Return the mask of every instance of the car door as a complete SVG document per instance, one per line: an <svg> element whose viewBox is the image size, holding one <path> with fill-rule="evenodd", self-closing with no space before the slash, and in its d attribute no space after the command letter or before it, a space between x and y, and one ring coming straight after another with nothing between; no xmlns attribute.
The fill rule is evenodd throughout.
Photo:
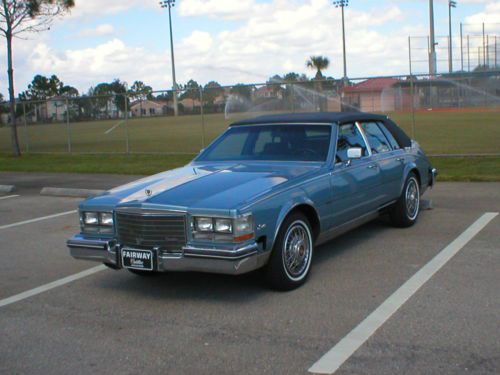
<svg viewBox="0 0 500 375"><path fill-rule="evenodd" d="M336 149L336 155L335 164L331 176L332 200L332 227L335 227L360 217L376 209L381 199L379 189L380 191L381 181L380 171L377 163L373 161L372 156L362 132L358 125L354 123L345 124L339 125ZM362 156L358 159L349 159L346 151L350 148L362 148Z"/></svg>
<svg viewBox="0 0 500 375"><path fill-rule="evenodd" d="M382 184L380 192L382 197L381 205L391 202L398 197L400 193L399 189L401 184L402 175L404 171L404 158L405 152L398 145L396 141L390 134L381 122L370 121L360 123L361 128L365 135L371 150L373 160L378 163L380 170Z"/></svg>

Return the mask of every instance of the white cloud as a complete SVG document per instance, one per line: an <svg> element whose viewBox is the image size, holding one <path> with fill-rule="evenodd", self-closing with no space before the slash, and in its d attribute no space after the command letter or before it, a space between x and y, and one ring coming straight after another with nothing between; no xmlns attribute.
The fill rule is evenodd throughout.
<svg viewBox="0 0 500 375"><path fill-rule="evenodd" d="M213 43L213 39L210 33L195 30L189 37L185 38L182 42L185 48L193 49L195 51L205 53L209 51L212 47Z"/></svg>
<svg viewBox="0 0 500 375"><path fill-rule="evenodd" d="M468 30L476 32L482 32L482 23L487 24L487 33L500 33L500 1L496 1L494 2L489 2L485 7L484 11L470 16L465 18L465 22L467 25Z"/></svg>
<svg viewBox="0 0 500 375"><path fill-rule="evenodd" d="M292 70L305 72L305 59L314 54L322 54L330 57L332 64L331 69L326 73L339 77L342 70L341 22L340 11L335 9L328 0L311 0L301 3L282 0L275 0L271 3L255 7L252 12L245 15L245 21L239 28L224 31L213 37L213 47L203 53L195 54L185 41L177 47L178 52L177 65L181 79L194 78L205 83L209 77L227 83L264 81L271 75ZM363 75L394 72L407 71L407 37L384 34L372 28L391 22L402 21L404 17L398 6L392 6L374 10L360 11L346 8L348 56L350 71ZM189 39L197 39L194 32ZM390 65L386 56L392 56Z"/></svg>
<svg viewBox="0 0 500 375"><path fill-rule="evenodd" d="M152 54L141 47L130 47L120 40L116 38L94 47L77 50L68 50L63 53L59 53L52 49L44 43L38 44L29 58L31 71L47 74L55 73L66 83L77 86L81 91L87 89L91 85L95 85L101 82L108 82L115 78L119 78L131 82L139 79L148 82L156 82L160 87L164 87L171 78L164 67L168 66L168 58L166 54Z"/></svg>
<svg viewBox="0 0 500 375"><path fill-rule="evenodd" d="M271 3L258 5L249 13L244 13L245 19L238 28L211 34L206 31L196 30L176 44L176 59L178 82L182 83L191 78L203 83L213 80L226 84L241 82L262 82L272 75L289 71L306 72L305 61L310 55L321 54L329 57L332 64L327 74L340 78L342 70L342 54L340 12L327 0L309 0L303 3L275 0ZM56 73L64 82L77 86L80 90L103 81L109 81L116 77L131 82L137 79L143 80L157 89L171 88L169 48L167 43L162 53L152 53L143 47L128 46L122 39L114 38L107 42L87 48L58 51L44 42L36 43L27 59L29 63L24 69L28 76L39 73L45 75ZM406 37L387 35L373 29L374 26L403 20L402 11L396 6L364 11L346 9L349 72L360 75L383 74L406 71L407 63ZM233 6L221 0L209 0L217 12L225 17L233 17L237 7L248 7L253 1L232 2ZM96 29L84 33L105 33L113 31L107 26L102 25ZM195 0L184 0L182 4L197 4ZM230 5L224 12L220 11L225 3Z"/></svg>
<svg viewBox="0 0 500 375"><path fill-rule="evenodd" d="M177 42L175 47L178 82L183 83L192 78L201 83L216 80L224 84L263 82L272 75L294 71L312 76L314 72L306 70L305 61L310 55L321 54L330 58L332 67L325 73L338 78L342 76L341 11L333 7L330 0L273 0L267 3L257 3L253 0L230 1L224 0L184 0L178 2L180 16L201 16L228 19L240 18L237 25L220 32L210 32L206 30L193 30L188 36ZM92 85L117 78L130 82L139 79L158 89L171 88L170 52L167 38L149 34L147 41L162 46L162 52L153 52L140 44L135 46L122 39L111 37L104 43L95 42L87 47L59 50L57 44L41 39L16 43L16 75L19 91L24 89L34 74L57 74L64 82L85 90ZM425 35L427 31L426 21L415 20L403 13L397 2L389 2L370 8L346 8L348 76L361 76L395 74L404 74L408 72L408 44L407 35ZM76 6L82 5L77 16L123 11L133 6L160 9L156 0L108 1L106 9L102 9L102 1L92 0L79 0ZM490 2L485 6L485 11L467 18L466 22L481 22L484 17L499 18L499 2ZM105 24L93 29L83 30L83 34L102 35L112 33L113 29ZM48 33L44 33L35 38L47 38Z"/></svg>
<svg viewBox="0 0 500 375"><path fill-rule="evenodd" d="M95 37L113 35L115 32L114 26L110 24L101 24L94 28L88 28L81 30L78 34L79 37Z"/></svg>
<svg viewBox="0 0 500 375"><path fill-rule="evenodd" d="M105 0L107 1L99 0L76 0L75 6L71 11L70 18L83 17L90 17L94 18L99 16L119 13L134 8L159 8L158 1L154 0Z"/></svg>
<svg viewBox="0 0 500 375"><path fill-rule="evenodd" d="M259 7L253 0L240 0L236 1L232 0L183 0L179 5L179 12L181 16L200 16L219 17L229 19L242 19L247 17L249 13L250 13Z"/></svg>

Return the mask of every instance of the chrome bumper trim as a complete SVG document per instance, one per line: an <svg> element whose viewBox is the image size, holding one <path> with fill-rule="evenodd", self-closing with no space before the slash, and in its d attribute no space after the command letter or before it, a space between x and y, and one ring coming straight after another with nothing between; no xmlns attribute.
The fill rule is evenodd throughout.
<svg viewBox="0 0 500 375"><path fill-rule="evenodd" d="M261 252L257 243L253 243L243 247L234 249L200 248L202 247L185 246L180 253L162 254L158 252L157 261L157 271L161 272L174 271L190 271L229 274L235 275L249 272L259 268L266 264L270 256L270 252ZM123 268L119 259L119 252L120 246L113 240L90 239L85 238L81 235L77 235L67 241L71 256L77 259L102 262L117 268Z"/></svg>
<svg viewBox="0 0 500 375"><path fill-rule="evenodd" d="M67 245L70 250L71 257L78 259L102 262L116 266L118 265L116 249L116 244L114 240L94 239L85 238L81 235L76 235L67 241Z"/></svg>
<svg viewBox="0 0 500 375"><path fill-rule="evenodd" d="M252 255L258 253L258 245L255 243L239 248L233 250L212 248L202 248L198 247L188 246L183 247L183 252L184 256L189 257L211 258L218 259L232 260L241 259Z"/></svg>
<svg viewBox="0 0 500 375"><path fill-rule="evenodd" d="M434 186L438 175L438 170L436 168L432 168L431 173L431 180L429 184L430 187Z"/></svg>

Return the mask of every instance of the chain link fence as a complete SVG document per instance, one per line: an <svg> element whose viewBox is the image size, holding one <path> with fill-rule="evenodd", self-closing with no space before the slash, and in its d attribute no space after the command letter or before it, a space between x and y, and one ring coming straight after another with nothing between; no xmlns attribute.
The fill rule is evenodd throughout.
<svg viewBox="0 0 500 375"><path fill-rule="evenodd" d="M231 123L240 119L266 114L325 111L361 111L387 114L397 122L432 155L500 155L500 71L493 71L432 76L424 75L355 78L348 81L334 80L295 82L270 82L263 84L240 85L177 91L179 116L174 116L173 92L130 93L96 97L57 97L41 101L23 101L16 103L16 120L22 150L26 153L137 153L196 154L209 143ZM0 105L1 120L0 131L0 152L10 153L10 118L8 102Z"/></svg>

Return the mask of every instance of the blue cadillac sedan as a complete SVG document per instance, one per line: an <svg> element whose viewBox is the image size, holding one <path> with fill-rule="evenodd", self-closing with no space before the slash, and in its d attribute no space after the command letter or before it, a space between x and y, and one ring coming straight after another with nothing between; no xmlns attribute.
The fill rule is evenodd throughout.
<svg viewBox="0 0 500 375"><path fill-rule="evenodd" d="M290 290L303 284L309 274L315 247L382 214L388 214L396 227L410 227L418 219L421 195L434 184L437 173L417 143L409 138L395 123L385 116L361 113L302 113L298 114L264 116L235 123L185 167L161 173L117 188L81 203L79 207L81 232L66 242L74 258L101 262L114 269L125 268L138 275L172 271L195 271L230 274L243 274L261 268L271 287L281 290Z"/></svg>

